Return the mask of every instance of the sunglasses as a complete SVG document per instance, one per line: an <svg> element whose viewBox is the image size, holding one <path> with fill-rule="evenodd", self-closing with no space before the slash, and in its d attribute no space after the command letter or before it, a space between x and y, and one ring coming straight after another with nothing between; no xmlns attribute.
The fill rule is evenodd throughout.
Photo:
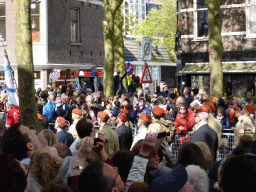
<svg viewBox="0 0 256 192"><path fill-rule="evenodd" d="M185 107L181 107L180 110L186 110L186 108Z"/></svg>

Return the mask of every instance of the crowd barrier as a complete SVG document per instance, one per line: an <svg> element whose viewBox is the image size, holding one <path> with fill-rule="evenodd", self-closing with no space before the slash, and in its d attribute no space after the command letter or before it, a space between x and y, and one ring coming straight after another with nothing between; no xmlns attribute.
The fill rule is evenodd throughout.
<svg viewBox="0 0 256 192"><path fill-rule="evenodd" d="M234 149L234 133L229 130L223 130L221 140L221 145L219 149L218 150L218 160L222 159L226 155L231 151ZM174 141L170 146L170 150L172 150L175 156L177 156L180 148L181 147L181 143L179 141L179 137L177 133L176 132ZM187 133L191 135L191 132L189 132Z"/></svg>
<svg viewBox="0 0 256 192"><path fill-rule="evenodd" d="M231 151L234 149L234 134L232 131L228 130L223 130L222 135L221 142L221 146L218 150L218 160L221 159ZM180 148L181 147L181 143L179 141L179 137L177 133L176 132L174 141L170 146L170 150L172 150L175 156L177 156ZM94 125L94 135L99 129L99 125ZM134 125L133 134L134 132L133 137L136 133L136 129ZM49 127L50 126L54 127L55 123L49 123ZM67 131L68 131L70 124L68 121ZM115 126L111 126L109 127L114 129L117 127ZM191 135L191 132L189 132L187 133Z"/></svg>

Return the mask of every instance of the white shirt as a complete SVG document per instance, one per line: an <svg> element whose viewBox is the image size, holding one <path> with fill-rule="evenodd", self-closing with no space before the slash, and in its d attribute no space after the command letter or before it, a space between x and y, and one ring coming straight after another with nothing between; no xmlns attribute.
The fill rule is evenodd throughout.
<svg viewBox="0 0 256 192"><path fill-rule="evenodd" d="M133 141L132 145L130 149L130 151L137 142L138 141L142 139L145 139L147 133L150 132L148 129L144 128L140 129L139 129L138 133L135 137Z"/></svg>

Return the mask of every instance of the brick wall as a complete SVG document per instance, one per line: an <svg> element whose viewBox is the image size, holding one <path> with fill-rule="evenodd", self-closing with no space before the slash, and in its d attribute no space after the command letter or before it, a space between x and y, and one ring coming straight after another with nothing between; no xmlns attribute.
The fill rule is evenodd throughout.
<svg viewBox="0 0 256 192"><path fill-rule="evenodd" d="M208 39L201 40L194 38L194 21L193 17L194 13L190 8L193 8L193 0L181 0L179 8L184 9L180 13L180 20L181 32L183 36L181 40L182 46L182 52L204 52L208 51ZM222 33L236 32L240 32L245 33L246 31L246 7L235 7L231 8L221 8L221 21ZM250 50L255 49L256 45L256 38L246 38L246 34L236 35L238 34L230 35L225 34L222 38L223 43L224 47L224 51L233 51ZM245 4L245 0L222 0L222 5L228 5ZM184 10L189 9L191 10Z"/></svg>
<svg viewBox="0 0 256 192"><path fill-rule="evenodd" d="M92 56L93 58L93 64L98 65L104 65L104 43L102 21L104 16L104 12L102 7L97 5L91 4L86 4L82 2L76 2L73 0L48 0L48 39L49 63L92 63ZM81 45L71 45L70 14L70 8L78 8L80 11L80 29Z"/></svg>

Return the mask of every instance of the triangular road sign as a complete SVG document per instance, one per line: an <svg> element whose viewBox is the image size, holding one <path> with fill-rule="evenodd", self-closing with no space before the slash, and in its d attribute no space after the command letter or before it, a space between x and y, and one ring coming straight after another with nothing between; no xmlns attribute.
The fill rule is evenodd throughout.
<svg viewBox="0 0 256 192"><path fill-rule="evenodd" d="M140 83L152 83L152 78L150 73L149 68L146 62L144 68L142 75Z"/></svg>

